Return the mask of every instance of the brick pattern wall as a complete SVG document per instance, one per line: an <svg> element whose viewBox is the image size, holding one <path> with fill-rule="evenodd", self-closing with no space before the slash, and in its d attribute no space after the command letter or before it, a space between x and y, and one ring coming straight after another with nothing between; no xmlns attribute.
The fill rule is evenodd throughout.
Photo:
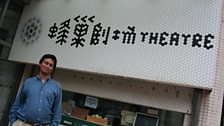
<svg viewBox="0 0 224 126"><path fill-rule="evenodd" d="M219 44L218 47L219 47L217 55L216 76L215 74L215 83L212 91L204 91L203 94L202 102L201 107L198 126L220 126L221 120L221 116L223 100L224 84L224 23L223 25L224 18L222 13L222 22L220 28ZM223 11L224 13L224 9L223 7Z"/></svg>
<svg viewBox="0 0 224 126"><path fill-rule="evenodd" d="M222 20L220 28L219 44L218 47L219 47L217 55L217 59L215 83L212 91L208 91L204 90L203 93L202 100L199 117L199 121L198 126L220 126L221 120L222 106L223 102L224 88L224 14L222 14ZM184 122L183 126L190 126L191 116L190 114L185 114ZM224 7L222 7L223 9L222 11L224 12Z"/></svg>

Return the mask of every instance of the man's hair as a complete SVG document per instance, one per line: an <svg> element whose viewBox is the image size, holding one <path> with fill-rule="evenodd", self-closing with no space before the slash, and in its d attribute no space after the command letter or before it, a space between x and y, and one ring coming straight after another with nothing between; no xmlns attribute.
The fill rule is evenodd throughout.
<svg viewBox="0 0 224 126"><path fill-rule="evenodd" d="M41 63L45 60L43 59L49 58L53 60L54 61L54 65L53 69L55 69L57 64L57 59L54 55L50 54L47 54L43 55L39 61L39 64L43 64Z"/></svg>

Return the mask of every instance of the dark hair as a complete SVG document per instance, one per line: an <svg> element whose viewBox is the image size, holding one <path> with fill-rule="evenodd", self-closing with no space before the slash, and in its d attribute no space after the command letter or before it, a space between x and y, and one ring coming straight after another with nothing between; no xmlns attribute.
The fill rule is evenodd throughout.
<svg viewBox="0 0 224 126"><path fill-rule="evenodd" d="M41 63L43 62L45 58L49 58L53 60L54 61L54 65L53 69L55 69L57 64L57 59L54 55L50 54L47 54L43 55L39 61L39 64L43 64Z"/></svg>

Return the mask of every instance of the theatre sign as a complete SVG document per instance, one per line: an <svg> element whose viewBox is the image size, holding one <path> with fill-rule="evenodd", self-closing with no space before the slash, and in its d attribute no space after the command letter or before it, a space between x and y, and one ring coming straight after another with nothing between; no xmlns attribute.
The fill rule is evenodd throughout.
<svg viewBox="0 0 224 126"><path fill-rule="evenodd" d="M171 84L201 88L212 89L215 78L217 56L220 49L219 38L221 19L221 12L222 0L197 0L193 1L185 0L111 0L73 0L69 1L61 0L31 0L31 3L25 7L17 31L9 58L10 60L28 63L36 64L41 56L46 53L50 53L54 54L59 58L58 67L64 68L104 74L128 77Z"/></svg>

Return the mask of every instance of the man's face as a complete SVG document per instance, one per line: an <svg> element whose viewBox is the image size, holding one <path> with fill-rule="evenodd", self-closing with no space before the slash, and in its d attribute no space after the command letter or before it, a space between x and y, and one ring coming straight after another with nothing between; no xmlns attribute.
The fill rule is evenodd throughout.
<svg viewBox="0 0 224 126"><path fill-rule="evenodd" d="M40 72L44 75L50 75L52 73L54 66L54 61L50 58L45 58L41 64L39 64L40 68Z"/></svg>

